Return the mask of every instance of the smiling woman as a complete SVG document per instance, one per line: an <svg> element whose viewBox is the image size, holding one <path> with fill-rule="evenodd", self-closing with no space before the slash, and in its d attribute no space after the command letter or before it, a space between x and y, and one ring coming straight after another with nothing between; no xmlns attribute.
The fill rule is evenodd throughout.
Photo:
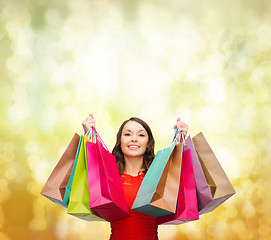
<svg viewBox="0 0 271 240"><path fill-rule="evenodd" d="M124 121L119 130L117 134L116 144L112 152L115 155L120 174L124 173L128 173L132 175L137 175L140 173L145 173L149 167L154 157L154 147L155 141L152 134L150 127L142 120L138 118L133 117L128 120Z"/></svg>
<svg viewBox="0 0 271 240"><path fill-rule="evenodd" d="M143 157L146 151L147 146L148 142L148 135L146 131L141 124L140 124L135 121L128 121L125 125L121 135L121 149L125 157L125 171L123 172L128 172L132 174L133 175L138 175L138 172L132 172L139 168L143 165Z"/></svg>
<svg viewBox="0 0 271 240"><path fill-rule="evenodd" d="M154 139L150 128L147 123L140 119L135 117L132 117L121 125L117 134L115 147L114 147L112 152L115 157L121 179L130 216L120 220L111 222L111 233L110 240L156 240L158 239L158 234L157 232L158 226L156 218L131 210L134 201L142 181L155 156L154 151L155 140ZM90 118L85 119L82 124L86 133L90 127L95 127L95 121L92 114L90 114ZM179 117L173 127L176 128L180 131L187 133L188 127L185 123L180 121Z"/></svg>

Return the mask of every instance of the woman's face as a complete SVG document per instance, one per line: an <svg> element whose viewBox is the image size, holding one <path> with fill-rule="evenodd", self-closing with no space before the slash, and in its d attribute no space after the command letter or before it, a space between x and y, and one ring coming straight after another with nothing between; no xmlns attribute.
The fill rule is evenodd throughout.
<svg viewBox="0 0 271 240"><path fill-rule="evenodd" d="M121 149L124 155L124 156L131 157L139 157L143 156L146 150L149 138L147 133L143 126L137 122L133 121L128 121L125 125L122 131L121 138Z"/></svg>

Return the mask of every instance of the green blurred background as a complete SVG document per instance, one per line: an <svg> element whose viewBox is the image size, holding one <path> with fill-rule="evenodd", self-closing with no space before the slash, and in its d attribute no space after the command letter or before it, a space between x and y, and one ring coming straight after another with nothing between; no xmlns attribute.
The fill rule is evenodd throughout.
<svg viewBox="0 0 271 240"><path fill-rule="evenodd" d="M156 151L163 147L171 135L174 121L178 115L189 125L189 132L193 136L202 130L238 193L214 211L203 216L197 221L177 226L159 226L159 236L161 240L181 239L190 240L264 240L271 239L271 192L270 161L271 111L270 107L271 73L271 2L267 0L190 1L178 0L114 0L68 0L64 1L40 0L0 0L0 186L0 240L41 240L108 239L111 230L108 223L85 222L66 214L65 210L41 196L40 191L74 133L82 133L81 121L92 111L95 115L97 129L111 150L114 145L116 132L123 121L132 116L137 116L145 120L151 127L156 140Z"/></svg>

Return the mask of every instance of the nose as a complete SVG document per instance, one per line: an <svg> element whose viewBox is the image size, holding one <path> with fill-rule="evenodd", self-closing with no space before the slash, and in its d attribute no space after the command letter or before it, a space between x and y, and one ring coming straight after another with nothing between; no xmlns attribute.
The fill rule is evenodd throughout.
<svg viewBox="0 0 271 240"><path fill-rule="evenodd" d="M135 133L133 136L132 134L132 141L135 142L137 141L137 137Z"/></svg>

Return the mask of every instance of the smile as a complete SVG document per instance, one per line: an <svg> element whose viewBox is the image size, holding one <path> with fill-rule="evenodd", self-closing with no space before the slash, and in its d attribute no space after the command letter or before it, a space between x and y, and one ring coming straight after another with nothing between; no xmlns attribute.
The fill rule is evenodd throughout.
<svg viewBox="0 0 271 240"><path fill-rule="evenodd" d="M141 148L139 146L135 145L129 145L128 148L131 149L136 149Z"/></svg>

